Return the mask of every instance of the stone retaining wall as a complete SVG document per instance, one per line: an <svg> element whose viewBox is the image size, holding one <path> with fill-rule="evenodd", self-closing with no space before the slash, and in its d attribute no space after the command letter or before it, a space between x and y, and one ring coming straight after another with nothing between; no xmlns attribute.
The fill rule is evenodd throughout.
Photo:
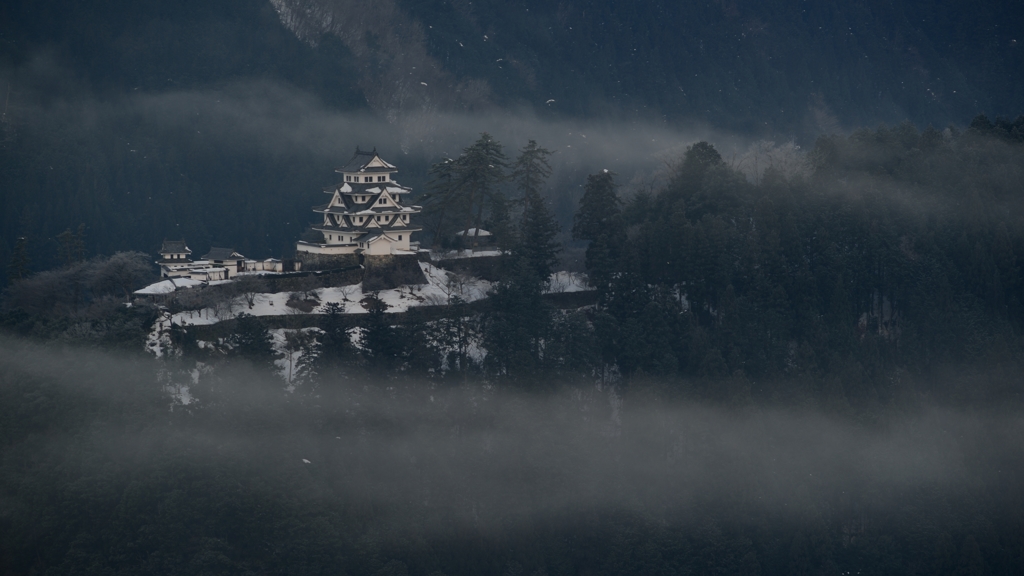
<svg viewBox="0 0 1024 576"><path fill-rule="evenodd" d="M399 255L389 255L365 256L364 261L363 289L364 293L379 290L393 289L403 285L425 284L427 281L419 265L419 257L415 254L403 254Z"/></svg>
<svg viewBox="0 0 1024 576"><path fill-rule="evenodd" d="M358 254L340 254L336 255L328 254L316 254L307 252L297 251L294 259L302 262L302 271L327 270L345 268L361 264Z"/></svg>

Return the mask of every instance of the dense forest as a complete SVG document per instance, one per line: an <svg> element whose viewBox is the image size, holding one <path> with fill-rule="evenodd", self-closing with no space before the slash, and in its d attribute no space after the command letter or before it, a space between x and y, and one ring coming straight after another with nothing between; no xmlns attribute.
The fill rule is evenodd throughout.
<svg viewBox="0 0 1024 576"><path fill-rule="evenodd" d="M542 279L559 265L558 225L542 195L552 153L534 141L512 151L487 134L430 170L425 216L442 244L446 229L485 224L499 236L492 291L480 307L451 299L434 312L390 313L381 301L357 319L327 308L310 332L296 331L285 346L305 351L288 388L275 372L269 320L243 314L216 333L173 328L170 351L156 362L141 345L159 310L141 300L125 308L125 295L151 277L144 253L88 258L79 231L69 230L57 244L62 266L34 274L15 256L4 300L2 470L4 571L14 574L72 572L446 574L708 573L777 574L845 573L1016 574L1023 565L1020 432L1022 289L1022 123L976 117L965 131L916 130L910 123L819 138L800 169L772 164L745 176L706 141L691 144L659 187L624 193L612 171L599 170L588 176L569 234L585 245L584 267L597 299L584 307L557 305L544 295ZM169 402L168 391L188 387L190 402ZM208 301L170 300L167 307L210 306Z"/></svg>

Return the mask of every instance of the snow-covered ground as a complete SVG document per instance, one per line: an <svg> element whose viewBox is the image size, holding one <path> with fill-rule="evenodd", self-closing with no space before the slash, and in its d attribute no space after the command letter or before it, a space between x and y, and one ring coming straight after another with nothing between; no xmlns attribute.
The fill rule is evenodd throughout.
<svg viewBox="0 0 1024 576"><path fill-rule="evenodd" d="M364 301L370 294L364 293L362 284L322 288L311 291L320 304L308 313L286 306L292 292L265 293L255 294L251 309L242 295L213 307L162 315L155 323L146 343L147 349L159 358L171 342L167 334L172 324L183 326L208 325L235 318L242 313L257 316L324 314L327 304L334 303L340 305L342 314L368 314ZM484 299L492 286L490 282L462 274L452 273L425 262L419 262L420 266L427 280L427 284L411 285L377 292L377 297L387 305L389 313L405 312L414 307L444 305L456 296L467 303ZM577 292L593 289L588 286L584 275L570 272L557 272L550 278L546 292L551 293ZM273 331L275 340L280 339L283 347L284 331ZM288 356L282 362L289 363ZM294 367L295 357L290 362Z"/></svg>
<svg viewBox="0 0 1024 576"><path fill-rule="evenodd" d="M488 281L447 272L428 263L420 262L420 266L427 280L426 284L404 286L394 289L377 292L377 297L389 306L388 313L404 312L413 307L446 304L451 297L457 296L468 303L485 298L492 285ZM286 305L293 292L256 293L251 309L243 296L239 296L218 306L168 315L158 320L149 339L151 349L160 355L159 350L162 346L159 332L168 328L171 323L183 326L200 325L209 325L234 318L243 313L255 316L298 315L307 314ZM343 314L364 314L368 312L362 302L369 294L363 292L362 283L354 285L322 288L312 291L321 304L308 313L323 314L327 303L341 304Z"/></svg>
<svg viewBox="0 0 1024 576"><path fill-rule="evenodd" d="M171 321L171 315L165 312L157 320L147 338L145 346L148 351L152 353L158 358L162 357L166 348L171 344L169 333Z"/></svg>
<svg viewBox="0 0 1024 576"><path fill-rule="evenodd" d="M549 279L547 293L555 293L576 292L594 290L587 283L586 275L574 272L561 271L553 273Z"/></svg>
<svg viewBox="0 0 1024 576"><path fill-rule="evenodd" d="M451 259L457 259L479 257L488 257L501 256L501 251L493 248L481 249L475 250L469 249L445 251L430 251L430 256L431 260L435 261Z"/></svg>
<svg viewBox="0 0 1024 576"><path fill-rule="evenodd" d="M165 279L149 285L134 292L134 294L141 295L159 295L168 294L180 289L190 288L203 285L204 282L187 278L174 278L172 279Z"/></svg>

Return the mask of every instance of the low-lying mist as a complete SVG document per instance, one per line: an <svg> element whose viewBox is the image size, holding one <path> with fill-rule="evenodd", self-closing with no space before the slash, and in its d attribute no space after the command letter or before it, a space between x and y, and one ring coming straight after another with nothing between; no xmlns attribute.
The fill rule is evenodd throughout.
<svg viewBox="0 0 1024 576"><path fill-rule="evenodd" d="M1016 498L1024 459L1024 423L1018 413L982 409L918 406L889 411L869 418L844 416L802 407L734 408L667 400L648 390L613 391L587 387L530 393L479 383L445 387L366 377L327 379L318 389L284 392L282 382L241 365L219 367L193 390L199 401L188 406L175 405L158 384L175 367L91 350L57 349L5 339L0 347L5 402L4 451L10 480L19 485L59 463L63 474L81 475L83 483L112 468L125 471L125 481L156 474L162 490L190 489L167 481L168 476L189 485L197 477L236 482L239 490L260 490L285 503L301 502L326 509L351 506L372 510L370 523L380 528L444 531L460 527L483 530L521 528L584 514L636 514L661 521L686 522L709 514L752 515L803 522L821 515L885 510L909 499L941 499L948 502L973 501L983 495L996 501ZM16 489L7 503L28 506ZM11 468L25 458L38 465Z"/></svg>
<svg viewBox="0 0 1024 576"><path fill-rule="evenodd" d="M665 162L678 160L688 144L701 140L713 140L726 157L746 152L750 139L701 125L671 126L659 119L615 118L577 119L525 109L494 109L478 112L445 112L426 108L397 115L379 114L368 109L338 110L324 104L315 95L286 84L264 79L235 80L207 88L133 92L126 94L92 94L75 83L74 75L46 54L41 54L19 67L0 71L0 83L16 87L10 106L9 120L31 130L34 123L63 123L73 130L134 126L177 147L190 140L204 141L228 154L251 154L274 158L304 157L344 164L356 146L375 147L403 170L406 180L420 181L426 175L407 171L410 165L418 170L445 156L456 156L483 132L488 132L505 145L510 157L530 139L558 153L552 159L556 182L563 171L590 173L606 168L618 171L628 179L662 169Z"/></svg>

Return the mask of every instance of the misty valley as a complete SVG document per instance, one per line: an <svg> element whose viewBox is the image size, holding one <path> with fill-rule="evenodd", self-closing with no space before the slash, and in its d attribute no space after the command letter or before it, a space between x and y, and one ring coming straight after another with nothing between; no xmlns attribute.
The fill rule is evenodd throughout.
<svg viewBox="0 0 1024 576"><path fill-rule="evenodd" d="M924 572L1013 573L1020 565L1020 444L1021 190L1024 151L1017 129L978 119L964 132L887 128L819 139L808 153L758 144L744 160L766 164L762 171L726 161L708 141L690 145L655 187L626 192L608 169L587 176L567 238L542 195L553 153L532 140L508 159L500 142L485 133L456 156L433 163L414 218L349 241L342 216L401 213L403 202L365 212L390 198L378 182L327 187L330 200L287 262L254 260L218 247L194 261L185 242L165 242L160 255L131 252L89 257L84 247L87 229L68 230L57 240L59 267L34 273L25 243L11 261L3 315L5 553L11 573L95 569L159 573L232 572L427 574ZM421 241L374 255L365 239L394 239L411 225L426 231Z"/></svg>
<svg viewBox="0 0 1024 576"><path fill-rule="evenodd" d="M1024 575L1024 54L1024 7L1009 2L808 2L724 0L707 3L453 0L246 0L94 3L10 0L0 13L0 576L75 574L312 574L390 576L670 575Z"/></svg>

